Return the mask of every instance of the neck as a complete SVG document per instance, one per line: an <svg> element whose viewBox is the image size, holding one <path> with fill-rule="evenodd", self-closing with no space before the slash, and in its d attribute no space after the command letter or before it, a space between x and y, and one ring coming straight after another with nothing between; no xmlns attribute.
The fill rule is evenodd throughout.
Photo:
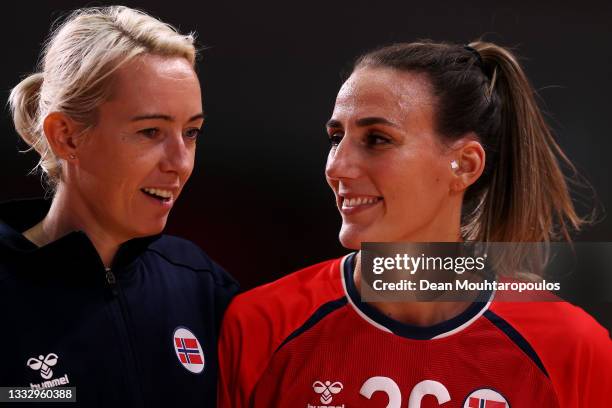
<svg viewBox="0 0 612 408"><path fill-rule="evenodd" d="M402 323L419 326L431 326L451 319L459 315L471 305L471 301L426 301L409 301L405 302L367 302L372 306L387 316ZM462 195L449 196L449 205L439 208L435 220L419 230L414 231L409 235L402 237L401 242L463 242L460 232L461 218L461 205L452 205L451 200L462 200ZM361 251L359 251L356 260L354 278L356 287L360 291L361 283Z"/></svg>
<svg viewBox="0 0 612 408"><path fill-rule="evenodd" d="M419 228L413 229L408 233L400 237L395 237L394 241L403 242L459 242L463 241L461 234L461 202L464 196L455 194L449 196L445 204L436 209L436 216L429 222L425 223Z"/></svg>
<svg viewBox="0 0 612 408"><path fill-rule="evenodd" d="M410 302L367 302L373 307L390 318L405 324L425 327L434 325L451 319L457 316L467 309L471 303L466 301L458 302L421 302L414 301ZM361 285L361 251L358 251L355 263L354 282L359 292Z"/></svg>
<svg viewBox="0 0 612 408"><path fill-rule="evenodd" d="M54 197L49 211L43 220L23 233L25 237L38 246L43 246L60 238L74 231L83 231L92 242L105 267L110 267L120 245L129 239L122 239L111 233L100 225L97 218L83 201L70 192L60 183Z"/></svg>

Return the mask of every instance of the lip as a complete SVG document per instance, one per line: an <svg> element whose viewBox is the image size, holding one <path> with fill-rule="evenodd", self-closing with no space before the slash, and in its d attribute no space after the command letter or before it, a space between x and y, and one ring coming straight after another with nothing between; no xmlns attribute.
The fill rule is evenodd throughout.
<svg viewBox="0 0 612 408"><path fill-rule="evenodd" d="M339 210L342 214L347 216L359 214L363 212L367 211L381 204L384 198L380 196L364 194L347 193L337 194L337 206ZM375 198L379 199L375 202L370 204L361 204L356 206L346 207L343 205L345 199L350 199L353 198Z"/></svg>
<svg viewBox="0 0 612 408"><path fill-rule="evenodd" d="M143 196L151 203L157 206L158 207L169 210L173 205L175 200L174 198L163 200L158 199L151 196L142 191L140 191Z"/></svg>
<svg viewBox="0 0 612 408"><path fill-rule="evenodd" d="M168 210L171 208L176 200L180 188L176 185L156 185L154 186L146 186L141 188L140 191L143 196L148 199L148 201L160 208ZM172 197L168 199L162 200L151 196L142 190L146 188L147 189L153 189L166 190L172 192Z"/></svg>

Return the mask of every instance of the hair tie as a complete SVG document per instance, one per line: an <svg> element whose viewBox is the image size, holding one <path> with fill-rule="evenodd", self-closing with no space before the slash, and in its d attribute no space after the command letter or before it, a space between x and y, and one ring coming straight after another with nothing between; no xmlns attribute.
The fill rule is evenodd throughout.
<svg viewBox="0 0 612 408"><path fill-rule="evenodd" d="M463 48L471 53L476 57L477 61L477 63L481 68L482 69L484 65L483 62L483 60L480 54L477 50L472 47L468 45L465 45Z"/></svg>

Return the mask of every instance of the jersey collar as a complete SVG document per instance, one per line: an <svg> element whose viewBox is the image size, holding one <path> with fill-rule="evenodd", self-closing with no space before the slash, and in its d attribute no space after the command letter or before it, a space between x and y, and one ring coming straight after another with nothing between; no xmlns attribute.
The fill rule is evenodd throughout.
<svg viewBox="0 0 612 408"><path fill-rule="evenodd" d="M423 340L428 340L446 337L458 332L466 328L479 318L489 307L494 293L490 291L484 291L479 294L478 301L473 302L466 310L459 315L449 320L430 326L417 326L399 322L385 315L369 304L361 301L361 297L355 285L354 278L354 269L356 253L351 253L342 259L340 266L344 288L349 301L359 315L365 320L379 329L410 339Z"/></svg>

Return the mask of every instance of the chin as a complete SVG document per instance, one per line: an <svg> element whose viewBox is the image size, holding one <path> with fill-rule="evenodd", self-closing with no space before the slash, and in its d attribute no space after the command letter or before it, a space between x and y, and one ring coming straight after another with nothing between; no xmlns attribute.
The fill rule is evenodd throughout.
<svg viewBox="0 0 612 408"><path fill-rule="evenodd" d="M340 231L339 236L339 240L342 246L348 249L357 250L361 250L361 242L369 242L366 234L360 233L356 231L352 228L343 226Z"/></svg>
<svg viewBox="0 0 612 408"><path fill-rule="evenodd" d="M142 223L139 225L134 225L132 229L134 232L134 237L137 238L155 235L162 233L165 228L166 224L166 220L154 222Z"/></svg>
<svg viewBox="0 0 612 408"><path fill-rule="evenodd" d="M343 224L340 231L339 236L340 243L347 249L360 250L362 243L369 242L401 242L401 239L392 239L393 236L392 231L385 229L380 225L372 225L368 227L363 227L353 224Z"/></svg>

